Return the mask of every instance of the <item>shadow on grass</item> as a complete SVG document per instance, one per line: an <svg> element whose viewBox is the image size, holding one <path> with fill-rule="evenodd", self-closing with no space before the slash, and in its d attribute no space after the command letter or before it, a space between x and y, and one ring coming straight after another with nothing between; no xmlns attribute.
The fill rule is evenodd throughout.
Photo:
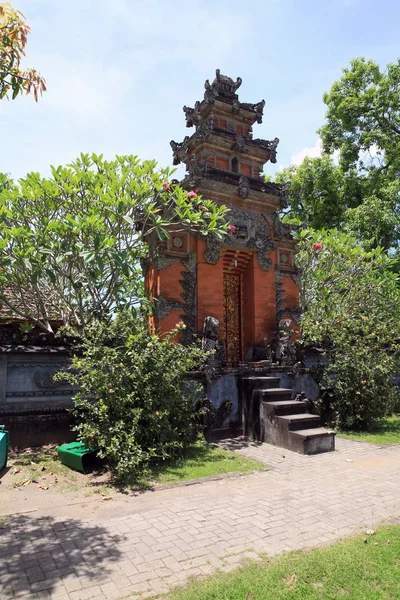
<svg viewBox="0 0 400 600"><path fill-rule="evenodd" d="M389 434L398 435L400 440L400 415L396 415L385 419L377 423L372 427L368 433L377 434Z"/></svg>
<svg viewBox="0 0 400 600"><path fill-rule="evenodd" d="M121 554L117 546L126 538L120 535L112 535L103 527L70 519L56 520L51 517L36 518L21 514L5 516L0 526L0 598L7 600L25 594L34 597L36 592L51 593L64 578L69 576L89 578L95 585L104 581L110 571L110 564L121 559Z"/></svg>

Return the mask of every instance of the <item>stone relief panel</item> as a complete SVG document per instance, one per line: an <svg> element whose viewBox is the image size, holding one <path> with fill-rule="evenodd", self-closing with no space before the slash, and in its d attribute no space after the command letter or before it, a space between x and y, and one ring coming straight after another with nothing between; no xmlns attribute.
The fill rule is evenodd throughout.
<svg viewBox="0 0 400 600"><path fill-rule="evenodd" d="M68 358L54 357L46 357L46 360L28 360L24 357L7 356L6 378L3 384L5 388L4 399L0 404L0 410L19 412L35 410L36 407L41 409L45 407L54 410L72 405L72 397L75 391L68 383L60 381L54 381L53 377L58 371L67 369L69 362Z"/></svg>
<svg viewBox="0 0 400 600"><path fill-rule="evenodd" d="M196 331L196 293L197 271L197 257L196 253L189 253L185 258L177 257L166 257L168 264L164 268L175 262L181 262L185 269L181 272L182 278L179 282L183 290L181 295L182 301L173 300L160 296L156 301L156 314L158 318L164 318L173 310L182 310L181 318L186 327L182 340L184 344L190 344Z"/></svg>
<svg viewBox="0 0 400 600"><path fill-rule="evenodd" d="M230 233L221 242L213 236L207 236L207 248L205 252L205 260L211 264L216 264L220 258L222 245L251 250L257 252L258 261L261 269L266 270L270 269L272 265L272 261L269 257L270 251L275 247L274 243L269 235L269 230L267 222L261 214L254 212L236 208L230 208L229 217L229 222L232 227Z"/></svg>

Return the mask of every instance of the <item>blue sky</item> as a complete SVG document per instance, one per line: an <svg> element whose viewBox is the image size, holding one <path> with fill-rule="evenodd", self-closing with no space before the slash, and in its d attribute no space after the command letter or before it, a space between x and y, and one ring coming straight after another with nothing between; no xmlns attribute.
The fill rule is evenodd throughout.
<svg viewBox="0 0 400 600"><path fill-rule="evenodd" d="M216 68L236 79L238 75L244 80L239 92L242 102L266 101L263 124L254 127L254 136L270 139L280 137L277 168L297 162L306 154L318 154L317 128L323 123L325 108L321 97L353 57L364 56L384 65L397 59L399 52L400 3L396 0L257 0L248 3L243 0L68 0L13 0L13 5L24 13L32 29L27 49L26 66L35 66L46 79L48 90L37 105L31 96L0 102L1 139L0 169L17 178L32 170L48 174L49 164L67 164L81 152L97 152L111 158L116 154L136 154L142 158L155 158L162 166L171 165L170 139L181 141L187 133L182 107L203 98L205 80L214 78ZM267 164L264 172L272 174L276 167Z"/></svg>

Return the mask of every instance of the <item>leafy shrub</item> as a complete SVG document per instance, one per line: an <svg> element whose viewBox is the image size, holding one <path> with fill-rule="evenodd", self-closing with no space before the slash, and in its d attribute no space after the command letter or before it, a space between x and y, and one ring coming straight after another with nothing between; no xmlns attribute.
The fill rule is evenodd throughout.
<svg viewBox="0 0 400 600"><path fill-rule="evenodd" d="M302 271L301 302L304 311L302 325L304 342L319 346L325 353L323 380L325 391L324 401L329 400L329 407L333 413L332 424L345 429L367 429L377 420L400 408L399 391L393 380L399 368L400 332L400 295L399 276L393 270L395 263L380 248L367 252L351 236L335 231L324 231L302 230L299 235L300 239L298 263Z"/></svg>
<svg viewBox="0 0 400 600"><path fill-rule="evenodd" d="M99 448L99 456L105 458L117 480L126 481L136 476L152 461L182 454L198 433L200 425L194 407L200 391L200 386L184 378L189 371L204 364L206 354L195 346L186 347L172 339L179 334L179 328L162 337L149 334L147 323L123 311L110 324L98 323L91 326L83 340L80 353L73 358L72 367L67 376L68 380L80 388L74 399L74 414L77 419L75 430L78 434L78 439L90 447Z"/></svg>

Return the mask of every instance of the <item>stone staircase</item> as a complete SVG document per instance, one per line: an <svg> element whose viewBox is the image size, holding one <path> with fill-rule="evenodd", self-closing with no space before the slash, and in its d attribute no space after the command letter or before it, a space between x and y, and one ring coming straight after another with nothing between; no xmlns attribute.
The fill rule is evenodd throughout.
<svg viewBox="0 0 400 600"><path fill-rule="evenodd" d="M315 454L335 450L335 434L320 426L320 417L312 414L308 411L308 402L304 400L296 400L294 389L279 388L280 377L255 376L242 378L242 391L243 425L245 435L259 441L265 442L303 454Z"/></svg>

